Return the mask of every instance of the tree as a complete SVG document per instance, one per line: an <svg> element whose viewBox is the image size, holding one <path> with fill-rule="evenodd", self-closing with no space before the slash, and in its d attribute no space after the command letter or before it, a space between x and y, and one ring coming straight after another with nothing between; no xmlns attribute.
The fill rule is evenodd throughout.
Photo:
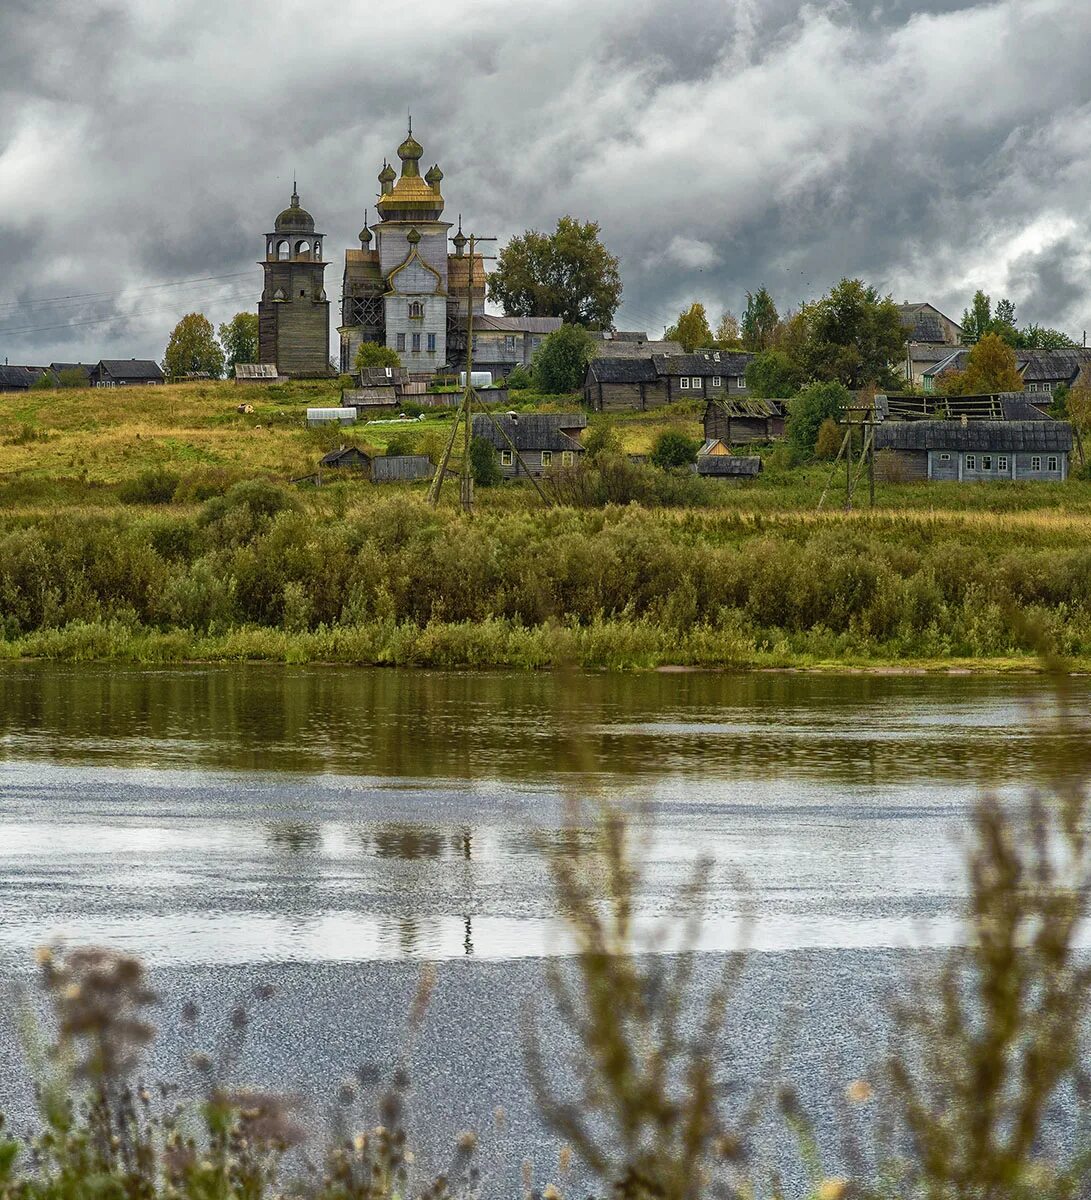
<svg viewBox="0 0 1091 1200"><path fill-rule="evenodd" d="M745 375L748 393L755 398L788 398L796 395L802 386L804 379L803 372L784 351L768 350L759 354L748 364Z"/></svg>
<svg viewBox="0 0 1091 1200"><path fill-rule="evenodd" d="M226 368L231 372L237 363L256 363L258 355L258 316L253 312L239 312L228 322L220 325L218 330L220 342L226 355Z"/></svg>
<svg viewBox="0 0 1091 1200"><path fill-rule="evenodd" d="M847 388L838 381L810 383L789 404L785 428L786 440L796 461L802 461L813 457L820 428L827 418L836 420L843 415L851 397Z"/></svg>
<svg viewBox="0 0 1091 1200"><path fill-rule="evenodd" d="M583 326L567 324L545 338L533 357L533 373L539 389L543 392L553 394L577 392L582 386L588 366L594 354L595 343L589 332Z"/></svg>
<svg viewBox="0 0 1091 1200"><path fill-rule="evenodd" d="M57 384L60 388L79 388L89 386L89 380L86 372L78 368L69 368L60 371L56 374Z"/></svg>
<svg viewBox="0 0 1091 1200"><path fill-rule="evenodd" d="M600 226L595 222L582 222L568 215L559 218L554 234L545 234L532 230L514 238L500 252L496 269L488 278L488 295L511 316L560 316L565 323L596 329L609 327L620 301L622 290L618 258L610 254L599 240Z"/></svg>
<svg viewBox="0 0 1091 1200"><path fill-rule="evenodd" d="M665 330L665 340L679 342L688 354L699 348L708 348L712 346L713 337L703 304L695 302L686 310L681 313L676 323Z"/></svg>
<svg viewBox="0 0 1091 1200"><path fill-rule="evenodd" d="M1091 432L1091 388L1077 385L1070 389L1066 398L1066 415L1081 433Z"/></svg>
<svg viewBox="0 0 1091 1200"><path fill-rule="evenodd" d="M481 487L494 486L501 481L502 475L496 450L489 440L482 437L474 437L470 447L470 469L475 484Z"/></svg>
<svg viewBox="0 0 1091 1200"><path fill-rule="evenodd" d="M966 367L963 371L946 372L939 378L943 393L950 395L978 395L1005 392L1022 392L1023 381L1019 373L1014 350L996 333L985 333L969 352Z"/></svg>
<svg viewBox="0 0 1091 1200"><path fill-rule="evenodd" d="M767 288L763 285L756 293L746 292L746 304L741 323L741 331L743 346L748 351L763 351L769 349L773 344L780 318L775 303Z"/></svg>
<svg viewBox="0 0 1091 1200"><path fill-rule="evenodd" d="M731 311L725 311L721 316L715 333L714 344L723 350L736 350L742 348L740 327L738 318Z"/></svg>
<svg viewBox="0 0 1091 1200"><path fill-rule="evenodd" d="M972 344L977 342L988 330L992 320L991 303L991 298L980 289L975 292L970 308L964 310L962 321L962 339L965 344Z"/></svg>
<svg viewBox="0 0 1091 1200"><path fill-rule="evenodd" d="M841 428L833 417L826 417L819 427L815 445L815 457L827 461L836 458L842 444L844 435Z"/></svg>
<svg viewBox="0 0 1091 1200"><path fill-rule="evenodd" d="M650 457L652 464L664 470L681 467L695 462L699 445L696 441L677 431L668 430L659 435L653 447Z"/></svg>
<svg viewBox="0 0 1091 1200"><path fill-rule="evenodd" d="M168 378L179 379L191 373L206 373L213 378L219 379L224 374L224 353L215 336L213 326L202 313L190 313L180 320L171 334L161 367Z"/></svg>
<svg viewBox="0 0 1091 1200"><path fill-rule="evenodd" d="M404 431L399 431L392 434L387 441L385 454L389 456L401 456L416 453L416 443L414 438L408 433Z"/></svg>
<svg viewBox="0 0 1091 1200"><path fill-rule="evenodd" d="M1053 350L1073 347L1078 344L1068 335L1062 331L1034 324L1030 324L1020 331L1020 341L1019 348L1042 350Z"/></svg>
<svg viewBox="0 0 1091 1200"><path fill-rule="evenodd" d="M38 391L53 390L59 386L52 372L48 370L44 370L38 375L30 385L30 390Z"/></svg>
<svg viewBox="0 0 1091 1200"><path fill-rule="evenodd" d="M622 441L619 433L612 421L608 419L604 419L592 425L582 440L584 450L588 459L593 461L604 455L616 455L622 453Z"/></svg>
<svg viewBox="0 0 1091 1200"><path fill-rule="evenodd" d="M364 341L359 347L354 360L354 369L358 372L371 367L398 367L402 365L400 358L395 350L380 343Z"/></svg>
<svg viewBox="0 0 1091 1200"><path fill-rule="evenodd" d="M837 382L854 391L872 383L892 388L898 386L899 378L891 369L891 364L902 360L906 337L897 308L890 296L882 297L875 288L858 279L843 279L821 300L804 306L794 320L786 345L806 376L821 382Z"/></svg>

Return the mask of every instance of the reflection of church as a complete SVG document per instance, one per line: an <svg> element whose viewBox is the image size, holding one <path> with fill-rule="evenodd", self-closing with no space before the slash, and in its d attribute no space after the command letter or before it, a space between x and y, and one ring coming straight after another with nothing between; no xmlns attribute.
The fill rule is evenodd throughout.
<svg viewBox="0 0 1091 1200"><path fill-rule="evenodd" d="M467 288L472 270L472 302L475 315L484 311L485 273L481 255L467 256L461 225L452 239L455 253L448 253L449 222L442 221L444 202L440 189L443 173L435 163L422 179L418 165L424 150L410 133L397 151L402 164L400 178L386 162L378 177L381 190L377 203L378 221L360 230L360 248L346 251L340 333L340 369L351 372L359 344L372 341L392 348L410 371L433 371L464 360Z"/></svg>

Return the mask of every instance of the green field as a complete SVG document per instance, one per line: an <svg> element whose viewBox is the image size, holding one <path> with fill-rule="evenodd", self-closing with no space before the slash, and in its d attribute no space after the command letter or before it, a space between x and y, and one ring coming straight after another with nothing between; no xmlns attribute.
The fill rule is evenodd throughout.
<svg viewBox="0 0 1091 1200"><path fill-rule="evenodd" d="M416 449L436 454L451 426L449 413L409 423L307 430L304 407L338 400L333 385L295 384L245 390L226 383L158 388L45 392L0 399L0 655L169 661L236 658L468 666L651 668L662 666L953 669L1034 669L1044 661L1091 666L1091 484L879 485L873 510L861 486L854 511L844 511L839 472L822 512L817 503L831 473L827 464L788 468L782 452L765 446L766 471L755 481L725 483L627 466L612 483L616 502L602 506L562 487L565 502L546 507L528 485L478 489L475 517L460 514L452 485L436 511L424 502L425 484L381 487L326 471L321 488L288 482L311 473L324 451L345 441L382 451L393 431L407 431ZM611 418L626 452L643 454L666 427L699 436L700 408L690 407ZM576 398L519 398L557 409L573 407Z"/></svg>

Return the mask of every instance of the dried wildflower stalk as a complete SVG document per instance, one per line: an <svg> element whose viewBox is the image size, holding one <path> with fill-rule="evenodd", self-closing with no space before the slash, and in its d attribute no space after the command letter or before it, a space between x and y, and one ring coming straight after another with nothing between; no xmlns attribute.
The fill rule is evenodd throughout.
<svg viewBox="0 0 1091 1200"><path fill-rule="evenodd" d="M716 1054L725 1020L729 993L742 961L737 956L696 1017L693 1034L685 1032L693 1009L694 951L709 864L701 863L684 897L683 943L676 954L642 954L634 928L634 910L640 879L623 814L606 806L601 820L599 844L589 852L577 835L564 839L565 850L548 855L552 881L576 946L574 983L567 979L563 963L551 960L546 967L550 992L561 1017L579 1045L570 1062L578 1093L568 1100L557 1096L549 1082L536 1023L528 1012L525 1041L529 1076L544 1119L616 1196L634 1200L694 1200L703 1195L748 1196L741 1173L742 1138L727 1128L720 1104Z"/></svg>

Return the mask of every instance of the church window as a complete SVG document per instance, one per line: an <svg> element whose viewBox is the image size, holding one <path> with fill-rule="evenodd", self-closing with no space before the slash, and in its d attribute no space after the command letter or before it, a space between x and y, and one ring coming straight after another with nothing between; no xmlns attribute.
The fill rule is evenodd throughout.
<svg viewBox="0 0 1091 1200"><path fill-rule="evenodd" d="M296 243L296 255L301 256L310 252L310 243L304 239Z"/></svg>
<svg viewBox="0 0 1091 1200"><path fill-rule="evenodd" d="M427 334L427 348L429 352L435 352L437 348L437 336L434 332Z"/></svg>
<svg viewBox="0 0 1091 1200"><path fill-rule="evenodd" d="M410 319L423 319L424 313L423 302L414 300L409 302L408 309L408 315Z"/></svg>
<svg viewBox="0 0 1091 1200"><path fill-rule="evenodd" d="M321 257L321 245L319 241L314 242L314 257L317 259Z"/></svg>
<svg viewBox="0 0 1091 1200"><path fill-rule="evenodd" d="M405 333L396 333L396 350L400 352L404 352L406 348L406 337Z"/></svg>
<svg viewBox="0 0 1091 1200"><path fill-rule="evenodd" d="M412 333L412 353L418 353L421 351L421 333Z"/></svg>
<svg viewBox="0 0 1091 1200"><path fill-rule="evenodd" d="M290 256L290 244L286 239L279 242L277 249L277 257L281 260L287 260Z"/></svg>

